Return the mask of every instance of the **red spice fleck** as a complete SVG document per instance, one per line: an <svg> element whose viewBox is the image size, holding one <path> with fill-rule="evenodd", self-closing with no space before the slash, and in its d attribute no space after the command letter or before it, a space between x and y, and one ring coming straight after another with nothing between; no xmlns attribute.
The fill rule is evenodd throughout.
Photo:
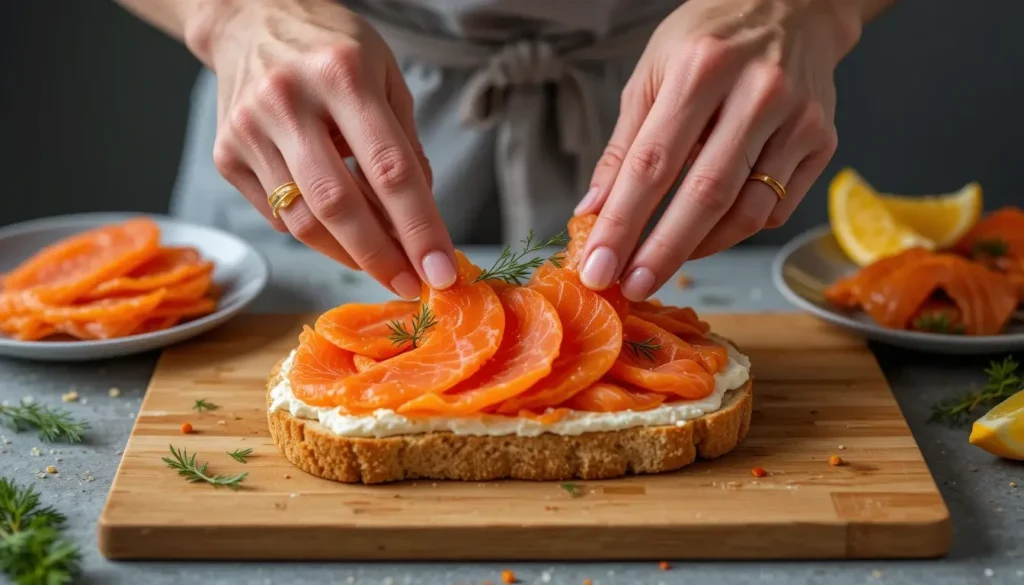
<svg viewBox="0 0 1024 585"><path fill-rule="evenodd" d="M692 284L692 279L688 275L684 273L680 273L677 279L677 286L682 289L689 288Z"/></svg>
<svg viewBox="0 0 1024 585"><path fill-rule="evenodd" d="M767 476L768 472L764 468L759 466L754 466L751 471L752 475L759 478Z"/></svg>
<svg viewBox="0 0 1024 585"><path fill-rule="evenodd" d="M515 573L510 570L504 570L501 574L501 578L503 583L507 585L517 583L517 579Z"/></svg>
<svg viewBox="0 0 1024 585"><path fill-rule="evenodd" d="M659 562L658 566L661 571L668 571L671 567L669 563L665 561L660 561L662 562Z"/></svg>
<svg viewBox="0 0 1024 585"><path fill-rule="evenodd" d="M194 430L192 425L188 422L183 422L180 426L180 430L182 434L191 434Z"/></svg>
<svg viewBox="0 0 1024 585"><path fill-rule="evenodd" d="M484 582L483 580L483 585L492 585L494 584L490 581L485 580Z"/></svg>
<svg viewBox="0 0 1024 585"><path fill-rule="evenodd" d="M586 579L583 579L582 585L592 585L592 580L588 578L584 578Z"/></svg>
<svg viewBox="0 0 1024 585"><path fill-rule="evenodd" d="M829 459L829 464L832 466L840 466L844 464L844 462L839 455L832 454Z"/></svg>

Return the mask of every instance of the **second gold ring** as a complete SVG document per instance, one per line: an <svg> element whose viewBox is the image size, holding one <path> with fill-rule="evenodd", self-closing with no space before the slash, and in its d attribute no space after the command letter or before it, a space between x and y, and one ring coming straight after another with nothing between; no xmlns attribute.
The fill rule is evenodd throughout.
<svg viewBox="0 0 1024 585"><path fill-rule="evenodd" d="M275 189L268 197L268 202L275 218L279 218L279 211L286 208L296 199L302 195L296 183L292 182L288 182Z"/></svg>

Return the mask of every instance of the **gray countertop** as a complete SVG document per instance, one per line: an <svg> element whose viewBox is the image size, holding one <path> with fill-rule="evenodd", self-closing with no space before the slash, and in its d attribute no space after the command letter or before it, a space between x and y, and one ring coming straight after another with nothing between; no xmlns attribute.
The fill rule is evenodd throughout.
<svg viewBox="0 0 1024 585"><path fill-rule="evenodd" d="M678 563L664 573L653 563L530 564L526 563L427 564L363 563L110 563L98 554L95 527L157 356L149 355L92 364L39 364L0 359L0 400L16 401L27 395L47 404L61 404L61 395L75 389L80 399L64 406L93 424L86 445L71 446L42 444L31 434L2 431L9 444L0 444L0 469L4 475L39 488L44 501L69 515L69 536L82 545L86 584L252 584L345 583L374 584L434 583L459 584L500 583L500 570L513 569L522 583L581 584L586 577L595 585L646 583L885 583L1024 583L1024 465L999 460L967 443L967 431L925 423L932 402L983 381L982 368L995 356L962 358L938 357L876 347L877 355L950 510L954 528L953 548L946 559L929 561L898 561L737 563L709 562ZM773 250L748 248L729 252L686 266L694 284L686 290L670 283L659 296L668 302L689 304L702 312L788 311L793 310L771 285L769 271ZM347 273L304 249L267 249L273 269L272 284L252 310L262 312L314 312L343 302L380 300L382 289L359 274ZM480 264L494 258L495 250L468 250ZM36 473L52 463L59 474L40 478ZM122 389L119 398L107 396L111 387Z"/></svg>

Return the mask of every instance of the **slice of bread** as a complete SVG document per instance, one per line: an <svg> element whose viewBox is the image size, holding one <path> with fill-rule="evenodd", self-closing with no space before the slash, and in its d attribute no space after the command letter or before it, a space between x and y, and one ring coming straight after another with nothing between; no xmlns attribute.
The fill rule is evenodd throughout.
<svg viewBox="0 0 1024 585"><path fill-rule="evenodd" d="M484 481L502 479L536 480L607 479L634 473L658 473L676 470L692 463L698 458L713 459L726 454L736 447L748 433L752 409L752 377L742 387L726 393L721 409L681 425L638 427L615 431L586 433L576 436L545 434L536 437L455 435L447 432L372 438L345 437L332 433L316 421L298 418L285 411L268 411L269 429L276 445L294 466L318 477L343 482L372 484L411 479ZM280 361L275 367L267 383L267 405L271 403L270 392L281 380Z"/></svg>

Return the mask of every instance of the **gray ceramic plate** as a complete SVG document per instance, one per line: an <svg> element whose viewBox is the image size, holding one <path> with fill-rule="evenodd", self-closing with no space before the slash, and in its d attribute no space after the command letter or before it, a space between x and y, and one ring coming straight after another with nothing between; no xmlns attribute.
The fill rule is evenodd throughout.
<svg viewBox="0 0 1024 585"><path fill-rule="evenodd" d="M1007 333L995 336L969 336L927 333L889 329L880 326L864 314L840 312L829 305L822 296L824 289L839 278L856 271L858 267L841 251L828 226L823 226L810 231L796 238L781 249L773 264L772 275L775 285L790 302L824 320L857 332L870 339L898 346L929 352L952 354L981 354L1016 351L1024 348L1024 324L1012 324Z"/></svg>
<svg viewBox="0 0 1024 585"><path fill-rule="evenodd" d="M198 335L223 323L241 311L259 295L270 279L267 261L252 246L235 236L213 228L185 223L165 216L149 215L161 226L161 243L168 245L187 245L197 248L204 257L215 262L214 279L224 292L216 312L162 331L111 340L85 341L17 341L0 336L0 355L46 361L78 361L102 359L139 353L161 348ZM0 274L9 271L41 248L67 236L105 224L121 221L143 214L115 213L93 213L40 219L0 228Z"/></svg>

